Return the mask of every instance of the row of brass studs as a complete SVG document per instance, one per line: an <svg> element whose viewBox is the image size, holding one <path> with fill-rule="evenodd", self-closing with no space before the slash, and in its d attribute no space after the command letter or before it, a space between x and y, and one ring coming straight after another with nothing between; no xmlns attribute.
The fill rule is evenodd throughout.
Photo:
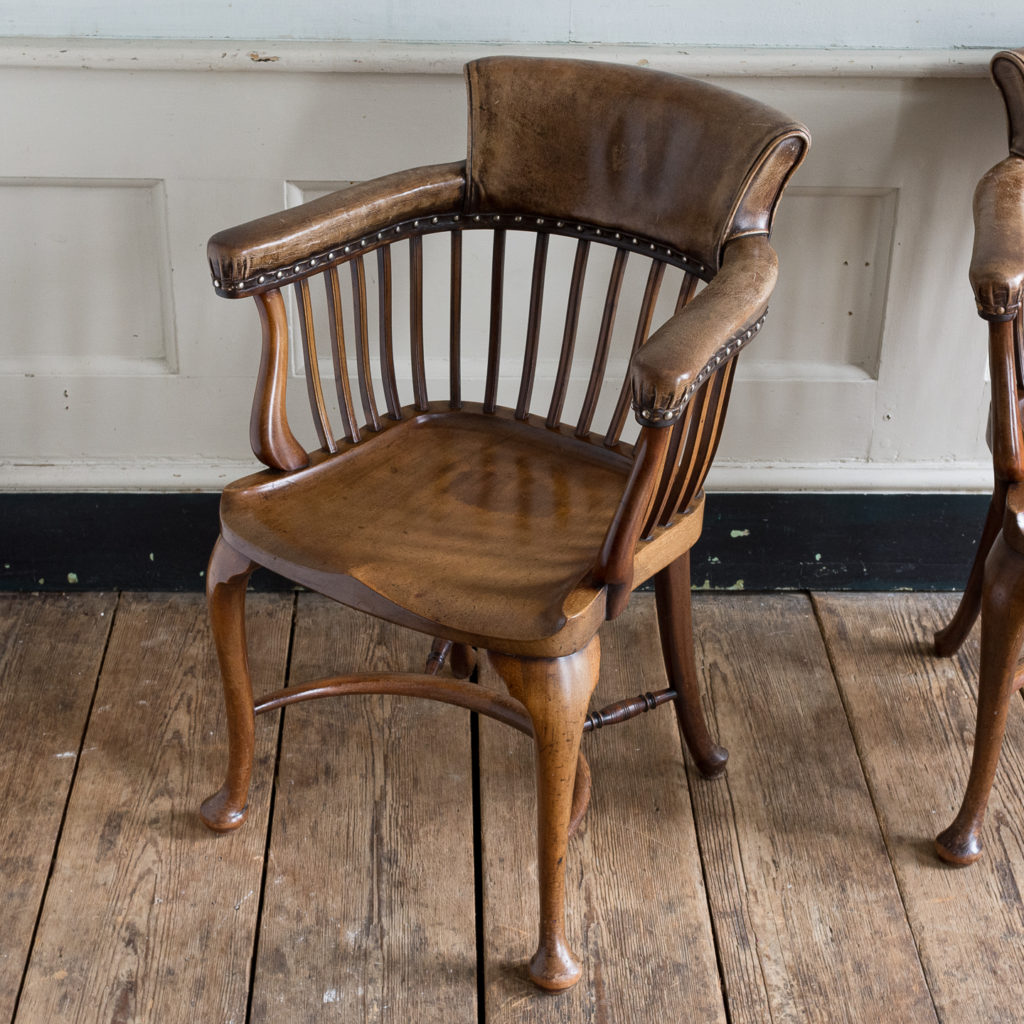
<svg viewBox="0 0 1024 1024"><path fill-rule="evenodd" d="M681 417L686 406L694 394L720 365L731 357L760 331L765 321L766 311L753 325L729 339L725 345L720 348L683 392L682 400L678 406L670 409L642 408L634 406L635 418L644 426L668 426L674 423Z"/></svg>
<svg viewBox="0 0 1024 1024"><path fill-rule="evenodd" d="M223 282L215 277L214 288L226 295L242 295L286 284L321 271L333 264L341 263L359 253L369 251L388 243L405 234L417 235L455 229L507 227L526 230L541 230L578 238L607 242L660 260L706 279L710 272L702 262L674 249L641 236L555 218L513 214L447 214L405 221L356 240L336 246L318 255L285 267L235 282Z"/></svg>

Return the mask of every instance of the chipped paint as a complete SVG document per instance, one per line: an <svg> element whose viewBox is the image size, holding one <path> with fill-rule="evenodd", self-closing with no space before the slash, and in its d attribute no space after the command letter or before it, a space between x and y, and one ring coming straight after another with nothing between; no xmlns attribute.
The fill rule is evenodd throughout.
<svg viewBox="0 0 1024 1024"><path fill-rule="evenodd" d="M67 575L67 582L70 584L78 584L79 580L77 574L73 572L69 572Z"/></svg>
<svg viewBox="0 0 1024 1024"><path fill-rule="evenodd" d="M725 589L729 591L743 591L745 588L743 579L739 579L733 584Z"/></svg>
<svg viewBox="0 0 1024 1024"><path fill-rule="evenodd" d="M731 538L735 539L750 536L750 529L744 529L742 530L731 530L730 533Z"/></svg>

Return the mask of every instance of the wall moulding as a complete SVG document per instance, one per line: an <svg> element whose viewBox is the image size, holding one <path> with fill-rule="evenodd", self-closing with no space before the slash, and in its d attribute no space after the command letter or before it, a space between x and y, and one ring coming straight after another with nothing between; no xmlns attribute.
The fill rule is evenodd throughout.
<svg viewBox="0 0 1024 1024"><path fill-rule="evenodd" d="M881 49L669 46L578 43L525 44L503 43L426 43L322 41L216 40L62 39L8 37L0 41L0 68L63 68L141 71L247 71L257 73L459 74L465 62L489 54L512 53L523 55L562 56L638 64L697 76L760 77L962 78L986 76L992 48Z"/></svg>
<svg viewBox="0 0 1024 1024"><path fill-rule="evenodd" d="M0 374L92 376L174 374L177 366L164 181L155 179L56 177L0 178L0 217L10 238L19 240L0 256L0 278L6 313L5 329L0 339Z"/></svg>

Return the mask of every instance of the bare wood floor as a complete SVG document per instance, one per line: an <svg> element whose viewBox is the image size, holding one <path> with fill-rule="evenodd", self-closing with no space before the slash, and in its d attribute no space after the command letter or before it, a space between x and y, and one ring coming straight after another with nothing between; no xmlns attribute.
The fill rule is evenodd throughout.
<svg viewBox="0 0 1024 1024"><path fill-rule="evenodd" d="M713 727L732 752L726 777L707 783L685 765L668 708L585 739L595 785L591 809L569 851L570 937L586 963L584 979L570 994L543 996L524 980L536 929L531 752L520 735L450 708L384 697L304 704L258 721L257 779L247 826L218 839L198 823L196 806L218 784L222 767L220 695L199 595L86 595L0 597L0 1021L141 1023L350 1021L537 1022L1006 1022L1024 1020L1024 714L1012 713L978 866L945 868L931 854L931 837L954 812L966 775L973 724L977 632L957 659L942 662L927 651L927 639L955 607L953 595L712 595L696 600L697 646ZM307 595L259 595L251 598L250 627L258 689L367 665L419 669L427 643ZM624 617L605 628L601 701L663 686L652 600L640 594Z"/></svg>

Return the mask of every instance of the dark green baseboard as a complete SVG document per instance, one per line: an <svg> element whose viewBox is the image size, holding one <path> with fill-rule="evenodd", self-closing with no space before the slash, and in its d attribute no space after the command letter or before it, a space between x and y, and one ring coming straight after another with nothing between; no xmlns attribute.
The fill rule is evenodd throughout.
<svg viewBox="0 0 1024 1024"><path fill-rule="evenodd" d="M708 495L703 536L693 552L692 576L694 588L713 590L957 590L963 587L989 500L981 494L720 493ZM136 590L141 591L186 591L203 589L206 560L217 534L217 494L60 493L0 493L0 591ZM252 578L256 590L288 589L291 584L264 571Z"/></svg>

